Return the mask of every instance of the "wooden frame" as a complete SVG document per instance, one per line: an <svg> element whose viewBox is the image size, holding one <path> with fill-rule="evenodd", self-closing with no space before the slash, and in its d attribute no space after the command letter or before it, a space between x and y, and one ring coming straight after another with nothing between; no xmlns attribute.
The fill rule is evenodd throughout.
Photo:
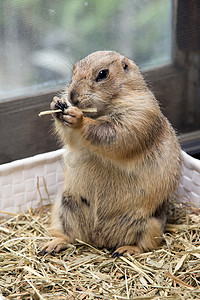
<svg viewBox="0 0 200 300"><path fill-rule="evenodd" d="M192 155L196 155L200 153L200 91L199 87L200 81L200 29L199 25L200 15L200 2L197 0L173 0L173 59L172 64L161 69L156 69L145 73L146 77L150 82L155 95L160 102L163 108L163 112L168 118L177 131L178 132L183 149Z"/></svg>
<svg viewBox="0 0 200 300"><path fill-rule="evenodd" d="M174 15L173 20L173 61L171 65L158 68L144 72L144 76L149 83L150 87L161 104L164 113L169 119L180 135L180 139L183 148L191 154L200 153L200 90L198 86L199 81L200 57L200 31L198 28L200 17L200 4L198 0L173 0L173 11ZM40 111L48 109L52 98L60 90L60 86L58 90L42 95L37 95L19 99L13 99L0 102L0 138L1 142L0 153L0 163L4 163L57 149L60 147L54 135L51 134L52 128L51 116L47 116L42 118L37 117Z"/></svg>

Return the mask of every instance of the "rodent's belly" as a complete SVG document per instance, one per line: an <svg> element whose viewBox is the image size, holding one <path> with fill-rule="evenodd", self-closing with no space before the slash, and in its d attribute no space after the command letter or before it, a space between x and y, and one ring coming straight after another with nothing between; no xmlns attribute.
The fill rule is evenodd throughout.
<svg viewBox="0 0 200 300"><path fill-rule="evenodd" d="M134 199L133 194L124 179L118 178L117 174L114 174L102 167L97 169L92 165L88 168L84 169L83 166L75 169L68 169L65 188L69 190L76 199L84 199L87 201L81 202L80 200L82 219L72 217L77 222L79 222L78 231L75 231L78 226L72 226L73 234L74 238L78 238L95 246L100 248L104 247L111 249L117 246L123 245L122 241L126 239L127 234L129 234L127 228L130 223L134 223L136 219L141 217L135 211ZM133 243L135 240L134 233L132 233Z"/></svg>
<svg viewBox="0 0 200 300"><path fill-rule="evenodd" d="M139 201L145 197L145 192L143 187L140 183L139 178L132 172L127 173L123 170L122 170L108 162L103 162L99 159L89 157L87 160L84 156L84 160L80 158L74 159L77 163L72 166L68 165L67 170L64 177L65 181L64 185L64 189L70 191L71 194L85 198L90 204L90 210L91 216L93 212L110 216L115 214L115 210L126 213L127 209L129 212L131 206L133 211L143 205L143 201Z"/></svg>

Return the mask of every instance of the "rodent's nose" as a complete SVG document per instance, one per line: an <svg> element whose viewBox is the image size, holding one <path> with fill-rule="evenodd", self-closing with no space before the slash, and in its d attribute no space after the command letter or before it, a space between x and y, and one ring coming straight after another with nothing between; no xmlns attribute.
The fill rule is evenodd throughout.
<svg viewBox="0 0 200 300"><path fill-rule="evenodd" d="M72 104L77 105L79 101L78 100L76 96L75 98L75 92L72 90L69 94L69 99Z"/></svg>

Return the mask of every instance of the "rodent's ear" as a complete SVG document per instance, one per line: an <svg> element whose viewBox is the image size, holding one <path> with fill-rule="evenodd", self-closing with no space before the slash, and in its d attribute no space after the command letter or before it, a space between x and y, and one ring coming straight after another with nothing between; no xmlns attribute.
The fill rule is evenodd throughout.
<svg viewBox="0 0 200 300"><path fill-rule="evenodd" d="M129 67L129 63L127 58L124 57L121 63L124 70L124 71L128 71Z"/></svg>
<svg viewBox="0 0 200 300"><path fill-rule="evenodd" d="M76 67L76 64L74 64L72 69L72 73L73 73Z"/></svg>

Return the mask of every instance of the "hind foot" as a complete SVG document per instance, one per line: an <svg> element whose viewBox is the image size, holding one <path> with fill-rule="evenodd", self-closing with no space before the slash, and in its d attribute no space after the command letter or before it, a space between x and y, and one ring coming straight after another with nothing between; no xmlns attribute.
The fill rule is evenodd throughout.
<svg viewBox="0 0 200 300"><path fill-rule="evenodd" d="M47 254L57 253L61 251L66 249L68 247L68 243L67 239L61 237L59 238L55 238L51 241L44 244L41 248L41 250L39 250L38 254L43 256Z"/></svg>
<svg viewBox="0 0 200 300"><path fill-rule="evenodd" d="M118 248L113 252L112 256L113 258L117 257L122 256L132 255L137 253L141 253L141 251L139 247L135 246L123 246Z"/></svg>

